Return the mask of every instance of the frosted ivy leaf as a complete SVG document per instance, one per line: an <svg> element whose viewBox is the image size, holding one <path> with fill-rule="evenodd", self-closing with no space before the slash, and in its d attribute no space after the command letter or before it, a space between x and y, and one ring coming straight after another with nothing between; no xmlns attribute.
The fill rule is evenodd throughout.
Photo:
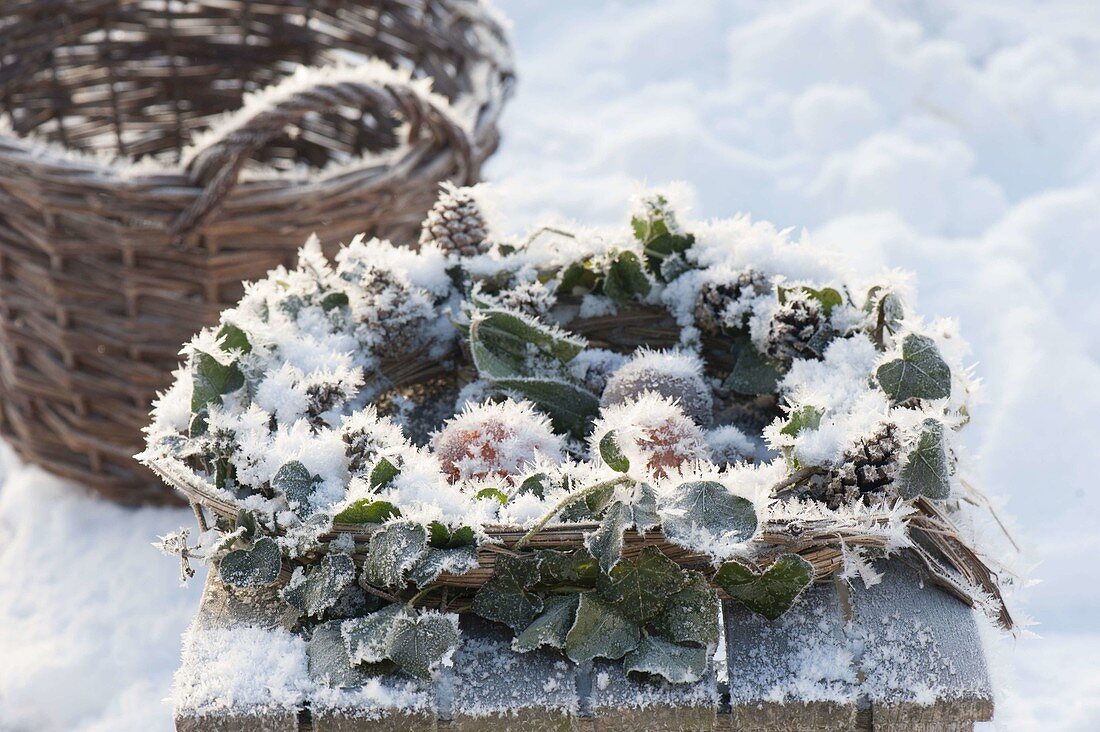
<svg viewBox="0 0 1100 732"><path fill-rule="evenodd" d="M543 645L547 645L560 649L565 647L567 635L574 622L575 616L579 603L579 595L572 594L552 597L546 600L543 613L539 616L521 633L512 642L512 649L524 653Z"/></svg>
<svg viewBox="0 0 1100 732"><path fill-rule="evenodd" d="M630 489L629 497L625 500L621 497L610 504L606 509L598 527L595 531L587 533L584 538L585 547L598 561L604 572L610 572L621 559L625 531L633 526L641 533L658 525L660 521L656 507L656 494L650 485L643 483L636 483Z"/></svg>
<svg viewBox="0 0 1100 732"><path fill-rule="evenodd" d="M543 608L542 598L527 589L540 581L539 561L536 557L524 556L513 557L502 554L496 562L494 576L474 595L473 611L484 618L509 625L514 631L527 626Z"/></svg>
<svg viewBox="0 0 1100 732"><path fill-rule="evenodd" d="M461 575L473 570L479 566L476 547L460 547L453 549L445 549L429 548L410 571L408 575L408 580L415 583L419 588L423 588L433 581L441 574L445 572L454 575Z"/></svg>
<svg viewBox="0 0 1100 732"><path fill-rule="evenodd" d="M699 681L707 671L707 648L681 645L653 636L644 636L635 650L627 654L624 659L624 670L629 673L636 672L659 675L673 683L690 683Z"/></svg>
<svg viewBox="0 0 1100 732"><path fill-rule="evenodd" d="M415 618L407 616L398 619L388 638L386 655L408 673L418 678L428 679L449 652L457 648L461 640L458 628L458 616L435 613L427 613Z"/></svg>
<svg viewBox="0 0 1100 732"><path fill-rule="evenodd" d="M341 688L358 687L369 681L370 676L353 664L347 651L341 629L343 621L335 620L317 626L314 630L307 650L308 670L311 678L321 681L325 681L328 685Z"/></svg>
<svg viewBox="0 0 1100 732"><path fill-rule="evenodd" d="M224 583L237 587L255 587L269 585L277 580L281 567L281 552L276 542L269 537L261 537L250 550L242 549L231 551L219 562L219 573Z"/></svg>
<svg viewBox="0 0 1100 732"><path fill-rule="evenodd" d="M938 500L946 499L950 494L950 484L948 464L944 440L943 423L934 419L925 419L922 425L922 431L916 447L910 454L907 462L900 472L897 482L898 491L903 498L910 499L919 495Z"/></svg>
<svg viewBox="0 0 1100 732"><path fill-rule="evenodd" d="M404 584L406 574L426 552L428 535L426 529L422 525L407 521L396 521L385 525L371 536L368 547L367 557L363 567L365 578L372 584L385 587L396 587Z"/></svg>
<svg viewBox="0 0 1100 732"><path fill-rule="evenodd" d="M311 497L320 481L318 476L312 475L300 461L295 460L288 462L279 468L271 482L274 488L285 495L288 504L299 512L302 512L309 508Z"/></svg>
<svg viewBox="0 0 1100 732"><path fill-rule="evenodd" d="M875 374L883 390L896 404L911 398L934 399L949 397L951 393L951 370L942 358L934 341L927 336L911 333L903 341L901 358L890 361L880 366Z"/></svg>
<svg viewBox="0 0 1100 732"><path fill-rule="evenodd" d="M283 590L283 598L290 604L307 615L317 616L337 602L343 590L354 582L356 573L354 562L348 554L326 554L320 564L309 571L304 580Z"/></svg>
<svg viewBox="0 0 1100 732"><path fill-rule="evenodd" d="M719 634L718 607L718 596L703 575L697 572L688 572L689 579L685 587L670 596L663 610L651 622L652 627L661 635L675 642L691 642L711 648L717 643Z"/></svg>
<svg viewBox="0 0 1100 732"><path fill-rule="evenodd" d="M618 659L637 647L640 637L640 630L637 624L626 617L613 607L589 594L581 594L575 620L566 637L566 655L576 663L584 663L596 658Z"/></svg>
<svg viewBox="0 0 1100 732"><path fill-rule="evenodd" d="M751 537L757 526L757 518L753 505L749 500L732 494L723 484L712 481L692 481L678 486L662 508L662 529L666 537L675 543L692 546L698 543L700 530L713 537L743 542Z"/></svg>
<svg viewBox="0 0 1100 732"><path fill-rule="evenodd" d="M376 663L386 659L387 640L398 620L406 616L407 612L404 605L396 603L365 616L344 621L340 628L346 651L352 663Z"/></svg>
<svg viewBox="0 0 1100 732"><path fill-rule="evenodd" d="M679 566L654 547L645 547L634 562L620 562L608 575L601 575L597 580L597 592L601 599L611 604L628 618L638 622L646 621L659 614L671 595L683 586L685 577Z"/></svg>
<svg viewBox="0 0 1100 732"><path fill-rule="evenodd" d="M616 501L607 508L597 529L586 534L584 538L585 547L598 561L604 572L610 572L620 560L622 553L625 532L632 522L632 513L629 505L621 501Z"/></svg>
<svg viewBox="0 0 1100 732"><path fill-rule="evenodd" d="M739 601L751 610L770 620L775 620L790 608L801 594L813 582L813 564L796 554L788 553L779 556L773 564L761 574L736 561L726 561L715 574L714 582L732 598Z"/></svg>

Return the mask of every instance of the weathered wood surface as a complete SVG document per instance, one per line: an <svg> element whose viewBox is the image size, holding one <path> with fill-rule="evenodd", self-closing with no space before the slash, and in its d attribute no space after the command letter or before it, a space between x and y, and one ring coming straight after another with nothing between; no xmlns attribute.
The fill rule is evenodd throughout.
<svg viewBox="0 0 1100 732"><path fill-rule="evenodd" d="M934 587L923 585L916 572L898 559L881 565L882 581L867 589L859 580L852 585L829 584L812 587L793 610L772 623L731 602L724 607L732 725L733 729L773 731L796 729L866 729L887 732L907 730L946 732L972 729L974 723L993 718L992 691L972 609Z"/></svg>
<svg viewBox="0 0 1100 732"><path fill-rule="evenodd" d="M368 700L378 697L380 685L391 683L420 696L423 705L410 712L366 703L348 708L332 706L332 698L310 700L302 709L270 709L232 715L190 716L180 709L176 728L182 732L359 732L451 730L466 732L538 731L619 732L638 730L694 731L724 729L763 732L790 730L855 730L961 732L993 715L990 685L971 609L938 590L922 586L914 572L899 562L892 562L879 585L840 590L831 584L814 587L790 613L771 623L730 602L723 609L729 673L729 694L720 694L714 675L696 684L678 685L626 676L620 663L599 661L577 668L552 651L518 654L510 649L510 634L501 627L471 616L462 618L463 644L455 653L452 666L442 670L432 682L373 680L354 674L333 681ZM210 580L192 634L247 626L281 633L295 621L273 592L234 592ZM333 628L321 627L310 645L310 664L318 653L346 653Z"/></svg>

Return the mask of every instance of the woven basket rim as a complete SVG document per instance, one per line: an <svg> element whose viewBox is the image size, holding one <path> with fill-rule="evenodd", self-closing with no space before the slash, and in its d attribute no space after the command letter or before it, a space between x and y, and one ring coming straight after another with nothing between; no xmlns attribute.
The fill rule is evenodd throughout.
<svg viewBox="0 0 1100 732"><path fill-rule="evenodd" d="M120 186L153 184L158 186L195 185L187 169L189 158L182 155L172 162L151 158L136 158L128 154L107 154L84 151L48 139L33 129L19 134L11 128L9 113L0 114L0 156L31 156L38 166L50 165L97 175L102 185ZM342 176L359 174L377 168L375 176L391 174L397 160L415 156L417 146L406 140L387 150L359 155L337 165L332 164L316 170L289 169L284 171L266 165L243 172L236 188L258 183L269 189L272 185L283 183L299 188L319 187ZM466 100L476 98L470 91L451 102L432 91L424 96L442 109L476 141L480 139L480 120L462 120L456 109ZM240 107L211 120L207 127L195 131L185 152L191 151L223 128L230 128L245 107ZM347 71L368 72L381 63L376 57L354 64L332 64L309 68L316 71ZM509 96L510 72L502 67L495 76L499 83L490 86L484 100L500 99ZM401 83L412 87L424 87L427 80L411 78ZM260 92L273 89L293 78L288 75Z"/></svg>

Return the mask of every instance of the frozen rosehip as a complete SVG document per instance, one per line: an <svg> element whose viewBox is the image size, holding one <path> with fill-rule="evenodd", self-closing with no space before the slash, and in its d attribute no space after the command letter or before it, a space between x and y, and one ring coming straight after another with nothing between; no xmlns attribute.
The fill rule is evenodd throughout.
<svg viewBox="0 0 1100 732"><path fill-rule="evenodd" d="M466 406L463 412L450 419L433 437L432 446L449 480L454 483L492 478L511 479L540 456L559 463L562 455L562 439L553 433L548 419L535 411L530 403L507 401Z"/></svg>
<svg viewBox="0 0 1100 732"><path fill-rule="evenodd" d="M599 455L598 445L605 435L613 429L620 450L633 466L645 466L646 471L656 478L663 478L680 469L710 459L705 435L700 427L684 413L683 409L672 399L652 392L646 392L637 398L604 408L593 432L593 455Z"/></svg>

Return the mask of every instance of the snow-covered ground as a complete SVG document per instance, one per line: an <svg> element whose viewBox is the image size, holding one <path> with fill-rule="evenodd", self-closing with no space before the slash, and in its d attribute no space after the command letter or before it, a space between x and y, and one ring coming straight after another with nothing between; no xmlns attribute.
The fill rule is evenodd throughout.
<svg viewBox="0 0 1100 732"><path fill-rule="evenodd" d="M1010 563L1032 565L1039 583L1018 597L1041 637L991 643L994 667L1002 687L997 725L1006 730L1093 730L1100 725L1100 549L1100 496L1090 480L1100 436L1100 250L1100 5L1090 1L898 0L829 2L497 0L513 21L522 84L504 119L504 145L486 172L506 193L500 214L517 229L554 212L591 222L619 223L637 182L685 181L695 192L697 215L728 216L741 211L809 231L813 242L848 253L856 267L904 267L917 273L923 314L958 316L987 389L967 434L969 448L982 458L984 484L1009 519L1026 553ZM182 632L197 600L199 583L178 590L175 564L147 546L154 536L192 522L187 511L159 509L131 511L106 504L10 460L0 499L0 730L150 730L171 726L166 696Z"/></svg>

